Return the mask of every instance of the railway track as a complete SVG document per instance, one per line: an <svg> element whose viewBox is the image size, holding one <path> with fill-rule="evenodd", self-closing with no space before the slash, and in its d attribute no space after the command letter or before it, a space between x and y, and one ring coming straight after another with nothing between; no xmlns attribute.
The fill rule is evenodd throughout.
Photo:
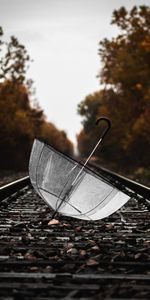
<svg viewBox="0 0 150 300"><path fill-rule="evenodd" d="M0 189L1 202L0 205L0 300L16 300L20 299L27 300L36 299L36 300L59 299L79 299L83 300L90 299L125 300L130 299L137 300L150 298L150 262L149 258L150 234L149 189L146 187L137 187L137 183L132 182L133 186L127 184L107 170L101 169L96 165L92 167L103 176L107 177L107 180L118 186L124 191L130 195L131 199L123 208L121 214L116 213L103 220L92 222L83 221L59 216L59 220L56 225L49 224L52 212L36 194L30 185L28 176L23 179L12 188L13 184Z"/></svg>

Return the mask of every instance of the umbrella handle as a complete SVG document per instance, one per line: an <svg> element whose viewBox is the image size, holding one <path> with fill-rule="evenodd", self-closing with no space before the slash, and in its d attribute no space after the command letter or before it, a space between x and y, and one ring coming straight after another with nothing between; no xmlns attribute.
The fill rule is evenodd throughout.
<svg viewBox="0 0 150 300"><path fill-rule="evenodd" d="M72 187L74 183L75 183L79 176L82 172L85 167L94 153L97 148L102 141L104 137L111 127L111 123L109 119L105 117L101 117L96 120L96 125L99 124L100 121L104 121L106 122L108 126L107 127L104 131L102 135L97 143L88 157L80 170L73 182L72 185Z"/></svg>
<svg viewBox="0 0 150 300"><path fill-rule="evenodd" d="M101 121L105 121L107 123L107 127L104 131L101 137L102 140L110 129L111 127L111 122L108 118L104 117L101 117L97 119L95 124L98 125Z"/></svg>

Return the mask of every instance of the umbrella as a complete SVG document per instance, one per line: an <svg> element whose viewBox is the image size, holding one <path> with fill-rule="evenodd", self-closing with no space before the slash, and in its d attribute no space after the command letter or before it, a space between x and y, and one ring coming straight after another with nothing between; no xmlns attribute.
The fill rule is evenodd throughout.
<svg viewBox="0 0 150 300"><path fill-rule="evenodd" d="M111 126L110 120L104 117L100 117L96 122L97 125L102 121L106 121L107 125L96 145L86 160L84 164L73 159L57 150L53 147L37 139L35 139L32 147L29 164L29 174L32 185L36 191L47 204L49 206L54 210L54 216L57 212L64 215L85 220L96 220L105 218L119 209L129 200L129 196L119 190L114 186L106 181L106 179L92 171L87 165L87 164L98 146L101 143Z"/></svg>

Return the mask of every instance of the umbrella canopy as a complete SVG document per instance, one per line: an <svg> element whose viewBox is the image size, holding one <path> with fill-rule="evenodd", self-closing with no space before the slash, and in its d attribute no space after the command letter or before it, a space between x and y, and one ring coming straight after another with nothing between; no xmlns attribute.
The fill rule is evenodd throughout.
<svg viewBox="0 0 150 300"><path fill-rule="evenodd" d="M129 196L119 190L108 182L103 178L92 171L86 165L99 143L103 140L104 134L103 135L84 164L82 164L58 151L52 147L36 139L34 141L30 157L29 168L29 174L32 185L44 201L55 211L67 216L87 220L96 220L104 218L115 212L125 204L129 200Z"/></svg>

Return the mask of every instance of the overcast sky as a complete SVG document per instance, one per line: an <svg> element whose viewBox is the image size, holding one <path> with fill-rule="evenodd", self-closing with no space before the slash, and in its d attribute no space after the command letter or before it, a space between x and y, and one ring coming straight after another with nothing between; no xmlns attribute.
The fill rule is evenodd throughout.
<svg viewBox="0 0 150 300"><path fill-rule="evenodd" d="M75 143L75 137L81 128L81 117L77 115L77 106L88 94L92 93L100 88L98 80L96 76L100 68L100 60L98 54L98 47L99 41L106 37L109 38L117 34L117 29L114 25L110 25L111 18L113 10L124 6L129 9L136 5L150 5L150 0L146 0L142 1L138 0L63 0L0 0L0 24L3 28L5 36L15 35L26 47L31 57L34 61L30 68L28 76L34 80L34 86L36 89L36 96L41 106L44 110L49 121L53 122L59 129L64 129L67 133L70 139Z"/></svg>

